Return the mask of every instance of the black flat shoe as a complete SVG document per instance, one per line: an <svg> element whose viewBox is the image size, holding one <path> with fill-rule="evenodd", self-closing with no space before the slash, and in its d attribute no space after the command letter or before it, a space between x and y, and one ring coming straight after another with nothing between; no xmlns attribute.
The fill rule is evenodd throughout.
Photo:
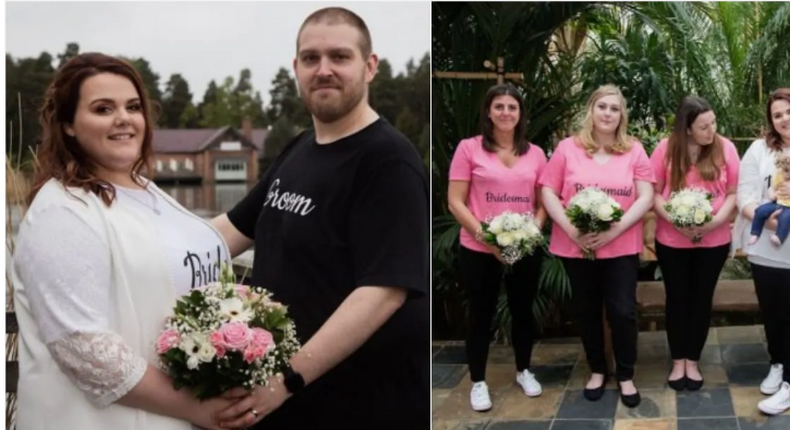
<svg viewBox="0 0 790 430"><path fill-rule="evenodd" d="M667 380L667 383L669 387L676 391L682 391L686 389L688 380L685 376L677 380Z"/></svg>
<svg viewBox="0 0 790 430"><path fill-rule="evenodd" d="M620 394L621 400L624 405L629 408L634 408L638 406L641 402L641 396L638 390L635 394L629 395L624 395L618 381L618 387L620 387L621 392Z"/></svg>
<svg viewBox="0 0 790 430"><path fill-rule="evenodd" d="M702 387L704 383L704 379L702 380L694 380L690 378L686 377L686 389L690 391L697 391L702 388Z"/></svg>
<svg viewBox="0 0 790 430"><path fill-rule="evenodd" d="M605 387L607 382L607 378L605 377L602 383L599 387L592 389L585 388L583 394L585 398L589 401L596 401L600 400L603 396L605 391Z"/></svg>

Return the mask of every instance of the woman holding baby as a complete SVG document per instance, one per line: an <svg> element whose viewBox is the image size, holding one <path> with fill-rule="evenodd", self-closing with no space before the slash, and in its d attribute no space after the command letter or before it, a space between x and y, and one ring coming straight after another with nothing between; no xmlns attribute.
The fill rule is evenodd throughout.
<svg viewBox="0 0 790 430"><path fill-rule="evenodd" d="M775 236L782 231L779 227L780 213L788 214L789 208L775 210L764 224L764 230L760 232L760 222L753 223L760 206L769 203L780 203L790 198L790 182L786 181L781 184L774 183L783 157L790 156L790 88L777 89L769 98L766 106L767 132L764 138L754 141L742 158L737 193L738 216L733 236L733 250L741 249L747 254L752 270L756 292L764 318L765 331L771 363L770 372L760 386L761 393L773 396L758 403L759 410L769 414L780 414L790 408L790 306L790 241L777 241Z"/></svg>

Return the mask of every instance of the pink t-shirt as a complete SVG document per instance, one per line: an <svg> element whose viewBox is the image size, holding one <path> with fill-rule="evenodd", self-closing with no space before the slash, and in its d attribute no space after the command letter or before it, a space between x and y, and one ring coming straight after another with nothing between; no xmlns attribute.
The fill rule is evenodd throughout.
<svg viewBox="0 0 790 430"><path fill-rule="evenodd" d="M725 163L720 169L720 177L712 182L706 182L700 177L696 167L692 166L686 175L686 186L702 188L712 193L713 197L712 201L713 213L717 214L726 199L728 187L737 187L740 164L740 159L735 145L727 139L722 139ZM656 227L656 240L666 246L677 248L712 247L725 245L731 241L731 232L730 223L726 222L714 230L705 235L699 244L694 244L677 230L672 224L657 216ZM668 146L668 139L664 139L658 144L651 157L651 161L656 177L657 183L663 183L662 196L668 200L670 193L670 167L666 162L665 157Z"/></svg>
<svg viewBox="0 0 790 430"><path fill-rule="evenodd" d="M484 221L505 211L535 214L536 195L535 190L537 179L548 161L541 147L530 144L528 152L521 156L511 168L506 167L495 153L488 152L483 148L481 135L462 140L457 147L450 167L449 180L470 181L466 204L468 208L479 221ZM488 248L476 240L467 230L462 227L460 237L461 245L472 250L483 252L490 252Z"/></svg>
<svg viewBox="0 0 790 430"><path fill-rule="evenodd" d="M620 155L613 155L605 164L600 164L586 154L584 149L576 143L573 136L559 142L540 178L539 185L548 187L556 192L564 207L577 192L586 187L595 186L604 191L620 204L623 211L627 212L638 197L635 181L639 180L654 183L655 179L650 162L640 142L634 141L631 151ZM596 259L613 258L641 253L643 245L642 221L639 221L608 244L596 251ZM554 255L570 258L583 258L582 251L563 229L555 224L552 229L551 241L549 249Z"/></svg>

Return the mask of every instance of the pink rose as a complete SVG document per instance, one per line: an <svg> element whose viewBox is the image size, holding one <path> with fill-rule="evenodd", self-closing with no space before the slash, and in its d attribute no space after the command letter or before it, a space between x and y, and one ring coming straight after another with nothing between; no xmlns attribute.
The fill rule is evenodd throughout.
<svg viewBox="0 0 790 430"><path fill-rule="evenodd" d="M245 348L244 355L244 359L247 363L251 363L255 360L265 355L265 350L263 346L250 344L246 350Z"/></svg>
<svg viewBox="0 0 790 430"><path fill-rule="evenodd" d="M212 332L209 339L211 343L215 348L216 353L218 357L224 357L226 351L223 345L224 345L223 336L218 332Z"/></svg>
<svg viewBox="0 0 790 430"><path fill-rule="evenodd" d="M272 334L268 331L261 328L255 328L251 329L252 337L251 344L255 346L259 346L263 348L263 352L262 355L265 355L271 348L275 346Z"/></svg>
<svg viewBox="0 0 790 430"><path fill-rule="evenodd" d="M244 300L248 300L251 296L251 291L248 286L237 284L235 284L234 287L237 294L240 298Z"/></svg>
<svg viewBox="0 0 790 430"><path fill-rule="evenodd" d="M179 333L173 329L169 329L162 332L159 337L157 341L157 352L161 354L165 353L174 347L180 342L180 338Z"/></svg>
<svg viewBox="0 0 790 430"><path fill-rule="evenodd" d="M239 322L225 323L219 329L218 334L221 336L215 346L219 346L227 350L232 350L241 351L245 349L252 338L252 333L245 323Z"/></svg>
<svg viewBox="0 0 790 430"><path fill-rule="evenodd" d="M254 300L258 298L259 294L254 291L251 287L245 285L235 284L234 286L235 290L239 297L243 300Z"/></svg>

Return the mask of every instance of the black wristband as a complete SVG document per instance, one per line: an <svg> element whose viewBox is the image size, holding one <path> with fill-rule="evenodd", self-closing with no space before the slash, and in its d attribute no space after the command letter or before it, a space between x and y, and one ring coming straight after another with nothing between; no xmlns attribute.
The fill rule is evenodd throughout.
<svg viewBox="0 0 790 430"><path fill-rule="evenodd" d="M286 365L282 372L284 376L284 384L286 388L291 394L295 394L303 388L305 384L302 375L294 371L290 366L291 365Z"/></svg>

